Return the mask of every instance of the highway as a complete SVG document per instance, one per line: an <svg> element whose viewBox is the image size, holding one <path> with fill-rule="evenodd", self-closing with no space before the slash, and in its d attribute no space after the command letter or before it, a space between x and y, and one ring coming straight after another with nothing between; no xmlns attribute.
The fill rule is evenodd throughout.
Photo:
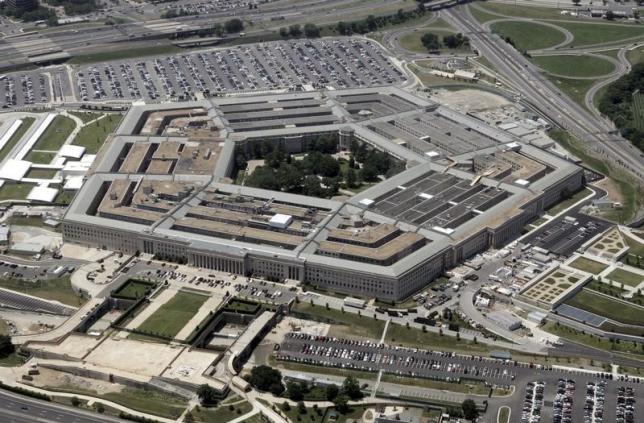
<svg viewBox="0 0 644 423"><path fill-rule="evenodd" d="M353 4L353 0L318 0L299 2L296 7L291 4L277 3L253 10L243 9L192 16L132 22L115 25L106 25L102 23L74 25L45 29L25 28L25 32L0 38L0 57L6 58L0 67L28 63L29 57L63 51L73 55L99 51L104 46L127 42L130 44L134 42L149 45L170 44L169 37L176 32L182 30L195 30L211 28L215 22L219 22L232 17L238 17L253 22L253 26L246 28L250 35L266 34L279 27L291 24L295 21L306 22L308 16L317 15L316 24L335 22L343 18L356 19L367 16L374 8L386 7L394 12L394 6L399 2L402 9L409 8L400 0L375 0ZM281 20L284 16L288 20Z"/></svg>
<svg viewBox="0 0 644 423"><path fill-rule="evenodd" d="M553 84L540 74L539 69L509 44L502 41L498 36L491 33L474 19L466 7L456 7L443 11L442 15L449 23L469 37L472 43L479 51L500 73L505 84L519 93L541 113L553 122L583 140L596 151L641 179L644 177L644 163L634 146L619 135L613 134L614 128L611 123L593 116L557 89Z"/></svg>
<svg viewBox="0 0 644 423"><path fill-rule="evenodd" d="M29 397L17 395L10 392L0 390L0 422L5 423L114 423L124 422L123 420L65 406L38 400Z"/></svg>

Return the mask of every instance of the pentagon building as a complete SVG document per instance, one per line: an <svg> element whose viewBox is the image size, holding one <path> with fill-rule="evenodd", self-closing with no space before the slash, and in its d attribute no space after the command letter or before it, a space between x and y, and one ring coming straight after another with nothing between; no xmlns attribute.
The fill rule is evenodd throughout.
<svg viewBox="0 0 644 423"><path fill-rule="evenodd" d="M377 88L223 97L188 103L134 105L112 138L103 146L84 184L65 215L63 227L64 241L134 253L139 252L204 268L277 280L291 279L336 292L392 300L404 299L459 262L491 247L498 248L519 235L524 225L563 196L582 187L582 168L472 118L390 86ZM257 149L258 143L267 143L290 154L306 153L314 139L322 135L337 140L338 152L356 142L384 152L406 165L403 171L355 195L325 199L234 184L236 152Z"/></svg>

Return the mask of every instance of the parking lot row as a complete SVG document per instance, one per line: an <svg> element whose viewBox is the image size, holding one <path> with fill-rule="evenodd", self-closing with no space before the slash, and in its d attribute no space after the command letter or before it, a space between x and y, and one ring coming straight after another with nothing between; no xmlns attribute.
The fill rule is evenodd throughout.
<svg viewBox="0 0 644 423"><path fill-rule="evenodd" d="M336 89L397 83L404 81L404 74L387 59L380 48L371 41L356 39L325 39L314 40L280 41L240 46L212 51L122 62L110 62L82 67L75 74L80 100L149 99L191 99L197 91L210 94L234 91L284 89L298 90L308 86L315 88L332 87Z"/></svg>

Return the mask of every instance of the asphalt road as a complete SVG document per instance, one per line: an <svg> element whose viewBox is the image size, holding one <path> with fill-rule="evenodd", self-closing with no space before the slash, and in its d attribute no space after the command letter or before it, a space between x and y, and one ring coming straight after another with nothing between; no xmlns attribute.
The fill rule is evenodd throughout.
<svg viewBox="0 0 644 423"><path fill-rule="evenodd" d="M559 126L568 130L581 139L585 140L589 146L614 161L640 178L644 178L644 163L629 142L620 136L611 133L614 129L611 124L592 115L561 92L539 72L539 69L509 44L504 42L496 35L492 34L474 19L466 7L454 7L441 13L453 26L470 37L472 43L486 59L490 61L503 77L505 84L519 92L539 111Z"/></svg>
<svg viewBox="0 0 644 423"><path fill-rule="evenodd" d="M106 423L123 422L123 420L72 408L57 404L51 403L17 395L12 393L0 390L0 421L3 423L47 423L51 422L60 423Z"/></svg>

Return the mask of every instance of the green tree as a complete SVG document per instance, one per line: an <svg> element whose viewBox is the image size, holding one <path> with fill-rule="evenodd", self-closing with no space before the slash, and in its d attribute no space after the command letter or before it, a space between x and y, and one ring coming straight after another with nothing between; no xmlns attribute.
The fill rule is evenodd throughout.
<svg viewBox="0 0 644 423"><path fill-rule="evenodd" d="M244 25L242 20L238 18L234 18L225 22L224 27L226 32L231 33L236 33L240 32L244 29Z"/></svg>
<svg viewBox="0 0 644 423"><path fill-rule="evenodd" d="M289 27L289 34L296 37L301 35L302 34L302 30L301 25L297 24L295 24L290 26Z"/></svg>
<svg viewBox="0 0 644 423"><path fill-rule="evenodd" d="M360 387L358 380L353 376L348 376L344 381L342 387L342 392L348 396L352 400L358 400L364 397Z"/></svg>
<svg viewBox="0 0 644 423"><path fill-rule="evenodd" d="M349 411L349 407L348 404L349 398L346 394L342 393L338 395L337 395L334 400L333 402L337 411L343 414L347 413Z"/></svg>
<svg viewBox="0 0 644 423"><path fill-rule="evenodd" d="M207 384L203 384L198 387L197 392L198 397L201 404L205 406L212 406L217 403L217 399L218 393L214 388Z"/></svg>
<svg viewBox="0 0 644 423"><path fill-rule="evenodd" d="M303 400L304 396L304 389L303 391L302 386L300 383L292 382L288 382L286 386L288 398L294 401L299 401Z"/></svg>
<svg viewBox="0 0 644 423"><path fill-rule="evenodd" d="M326 397L328 401L334 401L334 399L338 396L339 392L339 388L335 384L331 384L326 387Z"/></svg>
<svg viewBox="0 0 644 423"><path fill-rule="evenodd" d="M279 370L271 368L270 366L263 365L252 367L249 382L252 386L261 391L269 391L275 395L279 395L284 391L284 387L282 383L282 376Z"/></svg>
<svg viewBox="0 0 644 423"><path fill-rule="evenodd" d="M304 26L304 33L306 37L311 38L315 38L320 36L320 29L315 24L311 23L306 23Z"/></svg>
<svg viewBox="0 0 644 423"><path fill-rule="evenodd" d="M461 408L462 407L463 414L465 418L472 421L476 419L478 416L478 411L476 405L476 403L471 399L467 399L462 402Z"/></svg>
<svg viewBox="0 0 644 423"><path fill-rule="evenodd" d="M357 175L354 169L350 167L347 171L346 178L345 177L346 184L348 188L352 188L356 186L357 180Z"/></svg>
<svg viewBox="0 0 644 423"><path fill-rule="evenodd" d="M0 358L3 358L8 356L14 353L15 351L15 347L12 342L10 336L6 335L0 335Z"/></svg>
<svg viewBox="0 0 644 423"><path fill-rule="evenodd" d="M421 38L421 42L426 49L430 51L432 51L440 49L440 42L437 35L429 32L424 34Z"/></svg>

